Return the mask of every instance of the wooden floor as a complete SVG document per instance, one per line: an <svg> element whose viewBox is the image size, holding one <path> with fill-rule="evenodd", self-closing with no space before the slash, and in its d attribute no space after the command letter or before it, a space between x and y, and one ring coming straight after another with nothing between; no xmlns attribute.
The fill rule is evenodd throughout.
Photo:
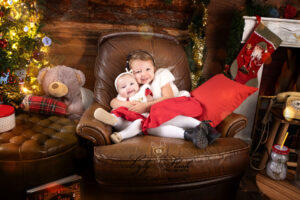
<svg viewBox="0 0 300 200"><path fill-rule="evenodd" d="M256 176L256 182L258 187L261 192L262 193L267 196L271 199L278 200L300 200L300 186L296 187L294 180L295 180L295 171L291 170L290 169L286 179L282 181L276 181L271 179L263 173L258 173Z"/></svg>

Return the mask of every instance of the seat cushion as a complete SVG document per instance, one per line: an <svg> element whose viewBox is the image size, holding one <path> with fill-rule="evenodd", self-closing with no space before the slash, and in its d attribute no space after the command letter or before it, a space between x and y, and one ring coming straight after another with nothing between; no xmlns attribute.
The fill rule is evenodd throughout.
<svg viewBox="0 0 300 200"><path fill-rule="evenodd" d="M248 163L249 145L237 138L219 138L211 145L204 149L198 149L194 147L192 143L181 139L167 138L151 136L138 136L117 144L95 147L94 155L95 169L95 173L97 181L105 185L133 186L137 187L141 186L162 185L193 183L208 180L234 176L243 172Z"/></svg>
<svg viewBox="0 0 300 200"><path fill-rule="evenodd" d="M75 130L76 126L75 122L65 117L37 115L35 114L19 114L16 118L16 127L11 130L6 132L0 133L0 160L2 161L6 160L17 161L30 160L34 159L45 158L58 154L74 147L78 145L78 140L75 134Z"/></svg>

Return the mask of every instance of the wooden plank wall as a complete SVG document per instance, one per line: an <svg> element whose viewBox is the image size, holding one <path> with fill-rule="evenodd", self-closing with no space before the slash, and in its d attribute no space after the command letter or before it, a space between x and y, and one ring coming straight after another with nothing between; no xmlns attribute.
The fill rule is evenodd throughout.
<svg viewBox="0 0 300 200"><path fill-rule="evenodd" d="M82 70L88 78L85 85L88 89L93 89L94 81L93 69L97 51L97 42L99 35L103 32L126 30L131 31L151 31L170 34L176 37L184 43L188 38L187 26L190 20L191 1L181 0L173 0L172 4L166 3L162 0L137 0L133 1L123 0L49 0L46 5L47 9L45 16L46 25L43 30L49 33L53 40L55 40L51 49L51 54L55 64L62 64Z"/></svg>

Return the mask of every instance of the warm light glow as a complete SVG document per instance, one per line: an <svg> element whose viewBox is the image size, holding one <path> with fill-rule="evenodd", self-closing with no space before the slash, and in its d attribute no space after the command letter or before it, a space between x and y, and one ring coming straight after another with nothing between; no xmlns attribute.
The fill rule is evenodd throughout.
<svg viewBox="0 0 300 200"><path fill-rule="evenodd" d="M21 85L21 89L22 93L26 94L30 93L30 89L29 91L26 87L22 86Z"/></svg>
<svg viewBox="0 0 300 200"><path fill-rule="evenodd" d="M47 53L49 48L46 46L42 46L44 47L41 47L40 51L41 49L41 52Z"/></svg>
<svg viewBox="0 0 300 200"><path fill-rule="evenodd" d="M19 44L15 43L12 45L13 50L14 49L17 49L17 45Z"/></svg>
<svg viewBox="0 0 300 200"><path fill-rule="evenodd" d="M11 31L11 35L14 36L16 35L16 32L15 31Z"/></svg>

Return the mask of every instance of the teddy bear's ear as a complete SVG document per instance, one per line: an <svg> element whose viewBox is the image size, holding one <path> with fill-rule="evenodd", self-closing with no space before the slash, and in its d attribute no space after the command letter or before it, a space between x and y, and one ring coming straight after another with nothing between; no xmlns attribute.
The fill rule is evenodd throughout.
<svg viewBox="0 0 300 200"><path fill-rule="evenodd" d="M75 70L75 73L78 81L81 87L82 86L85 84L85 79L86 81L85 76L82 71L79 70Z"/></svg>
<svg viewBox="0 0 300 200"><path fill-rule="evenodd" d="M50 68L48 67L41 69L38 74L37 79L39 84L41 84L46 74Z"/></svg>

